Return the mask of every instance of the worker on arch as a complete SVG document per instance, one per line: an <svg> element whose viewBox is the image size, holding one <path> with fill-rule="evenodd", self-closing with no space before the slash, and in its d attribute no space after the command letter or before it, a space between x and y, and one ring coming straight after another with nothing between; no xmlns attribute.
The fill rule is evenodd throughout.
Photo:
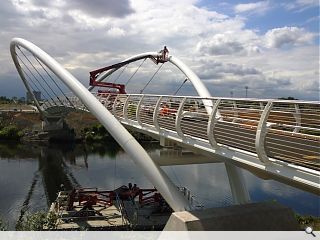
<svg viewBox="0 0 320 240"><path fill-rule="evenodd" d="M163 47L165 48L159 51L159 55L157 57L157 63L163 63L167 61L168 61L169 53L169 51L166 46Z"/></svg>

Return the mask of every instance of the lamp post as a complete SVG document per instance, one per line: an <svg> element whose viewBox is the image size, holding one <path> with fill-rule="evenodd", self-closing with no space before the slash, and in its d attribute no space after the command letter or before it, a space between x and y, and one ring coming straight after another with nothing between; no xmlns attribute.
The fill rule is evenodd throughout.
<svg viewBox="0 0 320 240"><path fill-rule="evenodd" d="M248 95L248 86L245 86L246 93L245 96L247 99Z"/></svg>

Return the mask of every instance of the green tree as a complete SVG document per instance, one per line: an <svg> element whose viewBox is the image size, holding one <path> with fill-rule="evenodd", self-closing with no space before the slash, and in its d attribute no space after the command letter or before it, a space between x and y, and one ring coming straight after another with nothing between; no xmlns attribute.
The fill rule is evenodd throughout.
<svg viewBox="0 0 320 240"><path fill-rule="evenodd" d="M293 97L289 96L290 97L281 97L277 99L284 100L299 100Z"/></svg>

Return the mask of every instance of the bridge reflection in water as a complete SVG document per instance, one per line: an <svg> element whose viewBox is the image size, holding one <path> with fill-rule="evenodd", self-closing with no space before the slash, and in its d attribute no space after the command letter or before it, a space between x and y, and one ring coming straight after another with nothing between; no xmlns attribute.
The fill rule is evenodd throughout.
<svg viewBox="0 0 320 240"><path fill-rule="evenodd" d="M55 199L62 183L67 189L78 185L85 186L95 186L105 189L109 189L132 182L144 187L151 187L152 185L141 173L126 153L116 145L108 148L109 144L77 145L73 146L59 145L44 146L34 145L24 145L12 146L5 144L0 144L0 186L2 190L0 194L0 214L2 218L10 223L10 229L14 229L15 223L25 211L30 212L48 209L49 205ZM205 208L233 205L232 195L229 187L227 174L223 163L202 164L167 166L162 167L176 185L188 187L199 202L203 204ZM318 196L285 185L273 180L264 180L247 171L243 171L250 195L253 202L258 201L275 200L294 209L297 213L312 215L316 215L318 211ZM177 163L186 157L190 161L195 161L204 157L179 149L159 148L158 144L147 144L143 145L150 155L161 165L171 161Z"/></svg>

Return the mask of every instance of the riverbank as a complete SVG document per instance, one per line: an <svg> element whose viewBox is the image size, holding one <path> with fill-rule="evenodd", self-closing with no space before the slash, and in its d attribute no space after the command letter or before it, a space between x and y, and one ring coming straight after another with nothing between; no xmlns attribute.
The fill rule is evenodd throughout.
<svg viewBox="0 0 320 240"><path fill-rule="evenodd" d="M60 135L56 136L52 132L52 134L42 132L40 115L38 113L20 112L2 112L0 119L0 141L2 140L19 141L25 139L25 141L50 141L48 140L60 142L62 141L87 142L111 141L112 137L91 113L76 111L68 114L65 119L66 127ZM129 132L139 141L152 141L155 140L146 135L133 131Z"/></svg>

